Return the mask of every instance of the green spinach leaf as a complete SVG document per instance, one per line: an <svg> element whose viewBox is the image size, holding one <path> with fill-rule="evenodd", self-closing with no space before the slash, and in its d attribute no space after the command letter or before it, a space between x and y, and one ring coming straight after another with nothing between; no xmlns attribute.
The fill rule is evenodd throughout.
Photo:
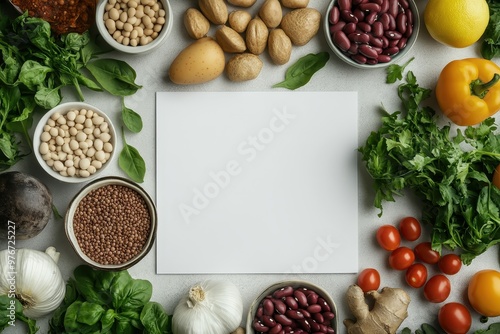
<svg viewBox="0 0 500 334"><path fill-rule="evenodd" d="M287 70L285 74L285 80L279 83L273 85L272 87L280 87L289 89L294 90L307 84L315 73L325 66L328 61L330 56L328 52L321 52L317 54L309 54L300 58L291 66Z"/></svg>
<svg viewBox="0 0 500 334"><path fill-rule="evenodd" d="M156 334L171 333L171 319L172 317L168 315L160 304L156 302L148 302L142 310L140 317L141 322L144 327L145 334Z"/></svg>
<svg viewBox="0 0 500 334"><path fill-rule="evenodd" d="M143 124L141 116L138 113L131 109L126 107L124 101L123 97L122 99L122 111L121 113L123 122L126 127L131 131L135 133L139 133L142 130Z"/></svg>
<svg viewBox="0 0 500 334"><path fill-rule="evenodd" d="M123 129L122 129L123 147L120 153L118 162L120 167L130 178L136 182L140 183L144 182L144 178L146 170L146 166L144 160L136 148L127 144Z"/></svg>
<svg viewBox="0 0 500 334"><path fill-rule="evenodd" d="M124 61L113 59L98 59L88 63L86 67L105 90L114 95L119 96L128 96L137 92L142 86L135 83L136 73L134 69Z"/></svg>

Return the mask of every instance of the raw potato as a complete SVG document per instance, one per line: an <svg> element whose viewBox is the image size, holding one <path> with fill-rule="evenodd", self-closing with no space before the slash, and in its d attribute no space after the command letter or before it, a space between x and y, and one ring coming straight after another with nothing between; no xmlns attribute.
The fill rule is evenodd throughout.
<svg viewBox="0 0 500 334"><path fill-rule="evenodd" d="M190 8L185 11L184 17L184 25L186 29L188 34L191 38L198 39L202 38L202 37L206 36L209 31L210 27L210 23L206 17L196 8Z"/></svg>
<svg viewBox="0 0 500 334"><path fill-rule="evenodd" d="M348 334L395 334L403 321L408 317L407 309L410 302L410 297L403 289L386 287L382 289L380 293L374 290L366 293L373 298L374 304L371 309L366 302L364 293L360 287L356 285L351 285L346 294L347 303L349 308L355 317L356 321L349 319L344 320L344 325L346 326Z"/></svg>
<svg viewBox="0 0 500 334"><path fill-rule="evenodd" d="M272 60L275 64L280 65L286 64L289 60L291 56L292 48L292 43L289 37L285 33L282 29L278 28L271 30L269 35L268 42L268 52Z"/></svg>
<svg viewBox="0 0 500 334"><path fill-rule="evenodd" d="M263 21L259 18L253 18L249 23L246 31L246 35L245 42L246 40L247 49L252 53L258 55L262 53L265 50L269 33L269 30Z"/></svg>
<svg viewBox="0 0 500 334"><path fill-rule="evenodd" d="M242 36L237 32L231 28L227 26L222 26L215 32L216 40L224 51L230 53L240 53L246 51L246 45L244 40Z"/></svg>
<svg viewBox="0 0 500 334"><path fill-rule="evenodd" d="M243 7L250 7L257 1L255 0L228 0L228 4L229 3L236 6Z"/></svg>
<svg viewBox="0 0 500 334"><path fill-rule="evenodd" d="M201 11L209 21L215 24L219 25L226 24L228 17L228 9L226 3L222 0L199 0L198 3Z"/></svg>
<svg viewBox="0 0 500 334"><path fill-rule="evenodd" d="M238 54L232 57L228 62L226 66L226 73L229 79L229 80L237 82L252 80L256 78L260 73L263 66L263 62L257 55L250 53L245 53L241 54Z"/></svg>
<svg viewBox="0 0 500 334"><path fill-rule="evenodd" d="M216 78L224 72L225 64L225 57L224 52L216 41L209 37L205 37L196 40L179 53L172 63L169 70L169 76L171 81L177 84L197 84L207 82Z"/></svg>
<svg viewBox="0 0 500 334"><path fill-rule="evenodd" d="M266 0L262 5L259 10L259 16L269 29L275 28L279 25L283 16L281 5L278 0Z"/></svg>
<svg viewBox="0 0 500 334"><path fill-rule="evenodd" d="M295 9L286 14L282 19L281 23L281 27L290 38L293 44L300 46L307 44L317 33L320 27L321 13L317 10L313 8L301 8L299 9Z"/></svg>
<svg viewBox="0 0 500 334"><path fill-rule="evenodd" d="M247 28L249 22L250 22L251 18L251 14L246 11L242 10L235 10L230 13L229 16L228 20L229 26L239 33L243 33Z"/></svg>
<svg viewBox="0 0 500 334"><path fill-rule="evenodd" d="M309 2L309 0L281 0L281 4L285 7L294 9L299 8L305 8L308 6Z"/></svg>

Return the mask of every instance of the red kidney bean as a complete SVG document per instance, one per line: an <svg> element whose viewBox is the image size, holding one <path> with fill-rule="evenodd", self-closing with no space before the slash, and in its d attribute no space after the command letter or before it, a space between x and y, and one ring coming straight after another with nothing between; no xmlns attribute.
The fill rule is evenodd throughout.
<svg viewBox="0 0 500 334"><path fill-rule="evenodd" d="M368 58L375 59L376 59L378 55L376 51L370 46L365 44L361 45L360 45L358 49L360 54L361 54Z"/></svg>
<svg viewBox="0 0 500 334"><path fill-rule="evenodd" d="M409 7L409 2L406 0L399 0L399 3L404 10L407 10Z"/></svg>
<svg viewBox="0 0 500 334"><path fill-rule="evenodd" d="M391 16L387 13L384 13L380 15L379 20L382 24L382 26L384 30L388 30L389 29L390 19Z"/></svg>
<svg viewBox="0 0 500 334"><path fill-rule="evenodd" d="M266 326L270 328L276 326L276 320L270 316L266 315L263 315L261 319L262 323Z"/></svg>
<svg viewBox="0 0 500 334"><path fill-rule="evenodd" d="M326 333L329 334L335 334L335 330L333 328L329 327L327 327L327 329Z"/></svg>
<svg viewBox="0 0 500 334"><path fill-rule="evenodd" d="M295 310L299 308L299 306L296 299L292 296L287 296L284 301L288 308Z"/></svg>
<svg viewBox="0 0 500 334"><path fill-rule="evenodd" d="M311 305L316 304L319 297L317 293L313 292L311 292L307 294L307 301L309 305Z"/></svg>
<svg viewBox="0 0 500 334"><path fill-rule="evenodd" d="M266 326L258 320L255 320L253 323L253 327L256 331L266 333L269 331L269 327Z"/></svg>
<svg viewBox="0 0 500 334"><path fill-rule="evenodd" d="M347 24L343 21L340 21L335 24L330 26L330 32L331 36L335 31L338 31L343 30L346 25Z"/></svg>
<svg viewBox="0 0 500 334"><path fill-rule="evenodd" d="M372 12L368 14L365 17L364 21L369 24L371 25L376 21L378 17L378 13L376 12Z"/></svg>
<svg viewBox="0 0 500 334"><path fill-rule="evenodd" d="M352 43L350 47L347 51L347 53L353 55L358 53L358 49L359 45L355 43Z"/></svg>
<svg viewBox="0 0 500 334"><path fill-rule="evenodd" d="M364 0L352 0L352 5L356 6L364 2Z"/></svg>
<svg viewBox="0 0 500 334"><path fill-rule="evenodd" d="M382 4L384 0L372 0L372 2L378 4L378 5L382 5Z"/></svg>
<svg viewBox="0 0 500 334"><path fill-rule="evenodd" d="M332 39L333 43L343 51L347 51L350 48L351 44L349 40L343 31L337 31L332 35Z"/></svg>
<svg viewBox="0 0 500 334"><path fill-rule="evenodd" d="M272 299L272 301L274 305L275 309L277 313L283 314L285 313L287 308L284 302L278 299Z"/></svg>
<svg viewBox="0 0 500 334"><path fill-rule="evenodd" d="M386 48L389 46L389 41L387 37L383 36L381 36L382 42L383 42L383 46L381 47Z"/></svg>
<svg viewBox="0 0 500 334"><path fill-rule="evenodd" d="M308 306L307 311L311 313L319 313L323 310L322 309L321 305L317 304L313 304L313 305Z"/></svg>
<svg viewBox="0 0 500 334"><path fill-rule="evenodd" d="M381 4L380 3L381 8L379 12L382 13L384 13L388 11L389 7L389 0L383 0Z"/></svg>
<svg viewBox="0 0 500 334"><path fill-rule="evenodd" d="M313 316L313 318L316 322L321 324L325 322L324 318L322 314L323 313L313 313L312 318Z"/></svg>
<svg viewBox="0 0 500 334"><path fill-rule="evenodd" d="M294 322L289 318L286 315L282 314L278 314L274 316L274 320L275 319L277 323L279 323L284 326L291 326Z"/></svg>
<svg viewBox="0 0 500 334"><path fill-rule="evenodd" d="M400 49L404 49L402 48L406 47L407 42L407 38L404 37L400 39L397 45L397 47Z"/></svg>
<svg viewBox="0 0 500 334"><path fill-rule="evenodd" d="M330 11L328 18L330 24L335 24L339 22L340 14L339 8L335 6L333 6Z"/></svg>
<svg viewBox="0 0 500 334"><path fill-rule="evenodd" d="M284 287L274 292L273 295L274 298L279 299L283 298L287 296L291 296L292 295L294 291L293 287L289 286L288 287Z"/></svg>
<svg viewBox="0 0 500 334"><path fill-rule="evenodd" d="M358 21L357 17L353 15L352 11L348 10L341 10L340 13L340 18L344 20L345 22L350 23L348 22L357 23Z"/></svg>
<svg viewBox="0 0 500 334"><path fill-rule="evenodd" d="M301 309L297 310L300 311L304 316L304 318L311 318L311 313L310 313L305 309Z"/></svg>
<svg viewBox="0 0 500 334"><path fill-rule="evenodd" d="M298 310L294 310L288 309L285 314L288 318L296 320L305 318L304 317L304 314Z"/></svg>
<svg viewBox="0 0 500 334"><path fill-rule="evenodd" d="M299 306L303 307L307 307L308 306L307 299L306 295L302 291L298 290L295 290L293 294L293 295L297 301L299 305Z"/></svg>
<svg viewBox="0 0 500 334"><path fill-rule="evenodd" d="M359 8L364 11L376 12L380 12L381 8L381 6L375 3L363 3L359 5Z"/></svg>
<svg viewBox="0 0 500 334"><path fill-rule="evenodd" d="M263 314L268 315L272 315L274 312L275 307L273 302L269 299L267 298L263 300L262 305L263 310Z"/></svg>
<svg viewBox="0 0 500 334"><path fill-rule="evenodd" d="M319 297L318 300L318 304L321 305L323 311L326 312L331 312L331 308L327 302L321 297Z"/></svg>
<svg viewBox="0 0 500 334"><path fill-rule="evenodd" d="M407 28L404 34L403 35L403 36L408 38L412 35L413 31L413 26L409 25L407 25Z"/></svg>
<svg viewBox="0 0 500 334"><path fill-rule="evenodd" d="M352 7L351 2L350 0L338 0L338 3L337 1L340 11L345 10L350 11Z"/></svg>
<svg viewBox="0 0 500 334"><path fill-rule="evenodd" d="M368 35L365 33L353 32L355 33L352 33L347 36L350 41L356 43L360 43L364 44L368 43L370 39L369 35Z"/></svg>
<svg viewBox="0 0 500 334"><path fill-rule="evenodd" d="M400 32L392 30L387 30L386 32L385 30L384 36L388 38L390 40L400 40L402 38L402 34Z"/></svg>
<svg viewBox="0 0 500 334"><path fill-rule="evenodd" d="M395 30L396 28L396 21L395 17L394 17L390 15L389 16L389 23L388 30Z"/></svg>
<svg viewBox="0 0 500 334"><path fill-rule="evenodd" d="M365 64L367 60L368 59L364 56L358 53L359 54L352 55L350 58L356 62L360 64Z"/></svg>
<svg viewBox="0 0 500 334"><path fill-rule="evenodd" d="M258 308L256 312L256 316L261 317L264 313L263 308L262 306Z"/></svg>
<svg viewBox="0 0 500 334"><path fill-rule="evenodd" d="M352 12L355 17L356 17L357 21L358 22L363 21L365 16L365 13L358 8L356 9Z"/></svg>
<svg viewBox="0 0 500 334"><path fill-rule="evenodd" d="M301 328L307 332L310 332L311 328L311 326L308 320L304 319L300 319L299 321L298 319L298 322Z"/></svg>
<svg viewBox="0 0 500 334"><path fill-rule="evenodd" d="M388 14L394 17L396 17L398 13L399 9L399 7L398 0L388 0L389 2Z"/></svg>
<svg viewBox="0 0 500 334"><path fill-rule="evenodd" d="M270 329L268 333L271 334L277 334L281 332L282 330L282 325L280 323L276 323L276 325Z"/></svg>
<svg viewBox="0 0 500 334"><path fill-rule="evenodd" d="M328 326L324 325L325 324L320 324L320 331L323 333L327 333L328 329Z"/></svg>
<svg viewBox="0 0 500 334"><path fill-rule="evenodd" d="M376 51L377 55L380 55L382 53L383 49L379 47L372 46L372 49ZM377 57L378 59L378 56Z"/></svg>
<svg viewBox="0 0 500 334"><path fill-rule="evenodd" d="M397 54L399 52L399 48L396 46L392 46L394 47L385 48L381 54L391 56Z"/></svg>
<svg viewBox="0 0 500 334"><path fill-rule="evenodd" d="M358 22L357 24L357 28L362 31L366 33L371 32L372 28L372 26L365 22Z"/></svg>
<svg viewBox="0 0 500 334"><path fill-rule="evenodd" d="M328 322L332 320L333 318L334 320L335 314L333 312L329 311L326 311L322 313L322 315L324 319L325 322Z"/></svg>
<svg viewBox="0 0 500 334"><path fill-rule="evenodd" d="M372 29L372 35L376 37L379 37L383 35L384 29L382 24L380 21L376 21L378 22L375 22L371 25Z"/></svg>
<svg viewBox="0 0 500 334"><path fill-rule="evenodd" d="M369 43L372 47L376 47L383 48L383 40L381 38L375 37L372 35L370 35L368 45Z"/></svg>
<svg viewBox="0 0 500 334"><path fill-rule="evenodd" d="M414 15L412 11L411 10L407 10L406 12L405 10L406 17L407 15L407 25L409 26L413 26Z"/></svg>
<svg viewBox="0 0 500 334"><path fill-rule="evenodd" d="M393 39L395 40L389 40L389 42L388 47L392 47L397 46L397 45L399 42L399 40L397 39Z"/></svg>
<svg viewBox="0 0 500 334"><path fill-rule="evenodd" d="M396 19L396 27L399 32L403 34L406 32L407 28L407 17L405 13L401 12L402 13L399 13Z"/></svg>
<svg viewBox="0 0 500 334"><path fill-rule="evenodd" d="M343 29L344 33L347 35L351 33L353 33L357 30L357 26L356 23L354 23L350 22L352 23L347 23Z"/></svg>

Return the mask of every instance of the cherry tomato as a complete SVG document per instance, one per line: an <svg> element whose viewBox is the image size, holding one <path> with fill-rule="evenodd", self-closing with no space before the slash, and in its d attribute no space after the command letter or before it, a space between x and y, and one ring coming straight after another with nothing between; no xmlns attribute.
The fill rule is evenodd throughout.
<svg viewBox="0 0 500 334"><path fill-rule="evenodd" d="M413 251L409 247L401 246L390 253L389 258L389 264L393 269L400 270L404 270L411 266L415 260L415 256Z"/></svg>
<svg viewBox="0 0 500 334"><path fill-rule="evenodd" d="M391 225L383 225L377 230L376 237L377 241L382 248L389 251L392 251L399 247L401 240L400 234L397 228Z"/></svg>
<svg viewBox="0 0 500 334"><path fill-rule="evenodd" d="M460 257L458 255L450 253L443 256L439 259L438 264L439 269L445 274L449 275L453 275L459 272L461 268L462 264Z"/></svg>
<svg viewBox="0 0 500 334"><path fill-rule="evenodd" d="M500 316L500 272L492 269L486 269L477 272L470 280L468 286L468 298L471 305L479 314L488 317L493 317Z"/></svg>
<svg viewBox="0 0 500 334"><path fill-rule="evenodd" d="M422 287L426 283L428 274L427 269L424 264L420 263L413 263L407 270L405 275L405 279L408 284L412 287L414 288L418 288Z"/></svg>
<svg viewBox="0 0 500 334"><path fill-rule="evenodd" d="M432 250L430 242L422 242L417 245L414 247L415 256L422 261L429 264L437 264L440 258L440 254L436 251Z"/></svg>
<svg viewBox="0 0 500 334"><path fill-rule="evenodd" d="M441 274L437 274L430 278L427 282L424 287L424 294L425 298L431 302L435 303L439 303L445 301L448 297L451 291L451 284L449 279L445 276Z"/></svg>
<svg viewBox="0 0 500 334"><path fill-rule="evenodd" d="M500 163L496 168L493 175L493 179L492 181L494 185L498 188L500 188Z"/></svg>
<svg viewBox="0 0 500 334"><path fill-rule="evenodd" d="M421 227L420 223L416 218L412 217L405 217L400 221L399 228L400 233L403 238L409 241L414 241L418 239L420 237L421 233Z"/></svg>
<svg viewBox="0 0 500 334"><path fill-rule="evenodd" d="M438 320L441 327L447 334L466 334L469 330L471 326L472 320L471 314L467 308L463 304L455 302L451 302L444 305L440 308L438 315Z"/></svg>
<svg viewBox="0 0 500 334"><path fill-rule="evenodd" d="M371 291L374 290L378 290L378 289L380 285L380 276L379 272L375 269L371 268L367 268L360 272L358 276L357 285L365 292Z"/></svg>

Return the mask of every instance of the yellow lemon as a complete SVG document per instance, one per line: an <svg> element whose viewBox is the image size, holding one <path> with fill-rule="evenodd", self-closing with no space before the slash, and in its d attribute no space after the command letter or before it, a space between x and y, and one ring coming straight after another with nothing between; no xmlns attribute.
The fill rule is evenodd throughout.
<svg viewBox="0 0 500 334"><path fill-rule="evenodd" d="M484 32L489 22L489 8L486 0L429 0L424 11L424 20L427 30L434 39L443 44L458 48L467 47L477 42Z"/></svg>

